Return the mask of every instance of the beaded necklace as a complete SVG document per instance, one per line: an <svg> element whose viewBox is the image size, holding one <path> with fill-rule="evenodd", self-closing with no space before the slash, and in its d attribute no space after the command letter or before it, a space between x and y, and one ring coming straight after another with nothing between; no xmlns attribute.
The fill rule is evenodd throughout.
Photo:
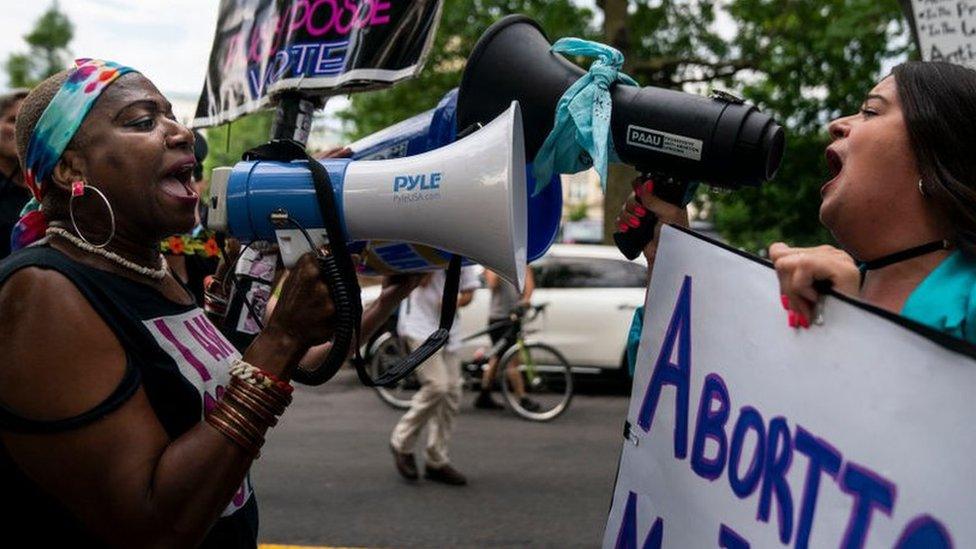
<svg viewBox="0 0 976 549"><path fill-rule="evenodd" d="M113 252L100 248L91 245L65 229L58 227L48 227L45 232L46 235L56 235L64 239L78 248L84 251L101 256L125 268L141 275L149 277L155 280L162 280L166 275L168 271L166 264L161 254L158 256L160 268L152 268L143 266L129 260Z"/></svg>

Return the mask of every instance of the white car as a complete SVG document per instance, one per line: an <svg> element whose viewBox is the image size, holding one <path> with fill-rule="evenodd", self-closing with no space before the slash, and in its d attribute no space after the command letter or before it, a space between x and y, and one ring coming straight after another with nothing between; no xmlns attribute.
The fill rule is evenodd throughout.
<svg viewBox="0 0 976 549"><path fill-rule="evenodd" d="M532 263L536 285L531 301L535 304L547 304L545 312L534 322L526 326L530 333L526 339L544 342L561 351L577 373L598 373L606 371L619 371L624 364L626 338L635 309L644 303L647 281L646 262L642 256L634 261L627 261L614 246L555 244L544 257ZM487 324L491 290L483 288L476 291L473 301L459 311L460 334L464 337L484 329ZM460 351L463 360L471 360L478 350L491 348L487 334L462 343ZM368 303L378 295L378 288L363 288L364 303Z"/></svg>

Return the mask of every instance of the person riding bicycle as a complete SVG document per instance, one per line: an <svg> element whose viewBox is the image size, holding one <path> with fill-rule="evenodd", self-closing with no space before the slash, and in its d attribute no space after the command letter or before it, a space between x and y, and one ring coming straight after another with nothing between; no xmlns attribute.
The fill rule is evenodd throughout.
<svg viewBox="0 0 976 549"><path fill-rule="evenodd" d="M482 375L480 392L474 402L474 407L482 409L503 409L502 405L498 404L491 396L492 382L501 357L505 351L515 344L515 336L520 328L518 319L513 327L509 320L518 308L528 307L535 285L532 269L526 267L525 287L521 295L515 286L490 270L485 270L486 283L491 292L491 299L488 322L489 334L493 348L505 338L505 343L489 360L487 367ZM518 358L514 358L506 367L506 373L522 406L531 413L541 409L539 404L526 396L523 377L518 372Z"/></svg>

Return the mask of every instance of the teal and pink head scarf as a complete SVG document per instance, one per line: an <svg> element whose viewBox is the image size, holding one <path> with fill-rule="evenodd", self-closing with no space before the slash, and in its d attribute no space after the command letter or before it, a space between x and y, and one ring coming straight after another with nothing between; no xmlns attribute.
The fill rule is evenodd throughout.
<svg viewBox="0 0 976 549"><path fill-rule="evenodd" d="M133 69L110 61L84 58L75 60L75 67L40 117L30 137L24 160L24 180L35 198L24 209L22 216L12 232L12 250L19 249L41 238L46 230L47 223L39 209L44 193L44 185L100 94L119 77L130 72L138 72Z"/></svg>

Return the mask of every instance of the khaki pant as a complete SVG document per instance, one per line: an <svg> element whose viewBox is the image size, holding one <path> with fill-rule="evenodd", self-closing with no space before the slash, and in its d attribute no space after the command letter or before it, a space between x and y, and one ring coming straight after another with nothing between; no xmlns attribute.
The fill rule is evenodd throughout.
<svg viewBox="0 0 976 549"><path fill-rule="evenodd" d="M448 445L455 417L458 413L460 404L462 382L459 362L455 353L442 348L416 370L416 374L422 385L412 399L410 408L395 426L391 436L391 443L394 449L402 453L412 453L415 447L421 431L425 424L429 424L426 451L426 465L436 468L449 464ZM409 349L414 349L423 342L407 338Z"/></svg>

